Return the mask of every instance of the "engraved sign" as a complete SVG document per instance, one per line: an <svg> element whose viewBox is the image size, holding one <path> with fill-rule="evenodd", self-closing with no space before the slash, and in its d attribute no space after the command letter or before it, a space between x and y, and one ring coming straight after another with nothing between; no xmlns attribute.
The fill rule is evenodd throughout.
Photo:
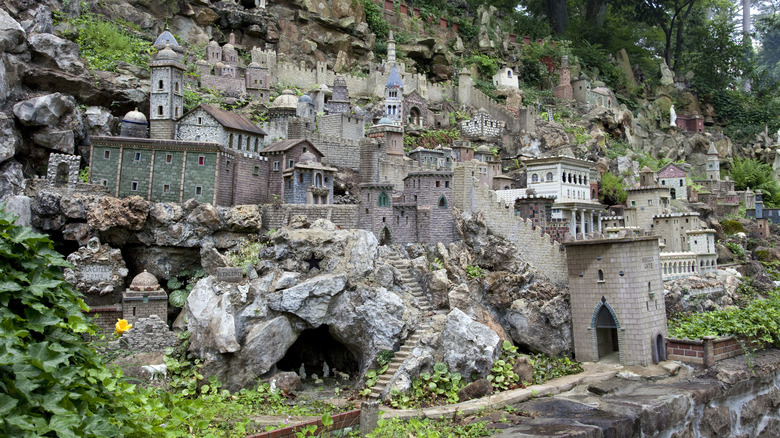
<svg viewBox="0 0 780 438"><path fill-rule="evenodd" d="M242 268L232 267L221 267L217 269L216 276L218 281L234 283L242 282L243 278Z"/></svg>
<svg viewBox="0 0 780 438"><path fill-rule="evenodd" d="M81 268L81 276L84 281L93 282L106 282L111 281L113 274L112 270L110 266L102 265L86 265Z"/></svg>
<svg viewBox="0 0 780 438"><path fill-rule="evenodd" d="M647 270L648 269L654 269L654 257L644 257L643 259L642 257L643 268Z"/></svg>

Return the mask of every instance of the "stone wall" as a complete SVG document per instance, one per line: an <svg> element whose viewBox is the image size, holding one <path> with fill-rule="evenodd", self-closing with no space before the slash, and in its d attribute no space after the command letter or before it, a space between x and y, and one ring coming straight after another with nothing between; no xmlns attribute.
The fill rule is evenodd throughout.
<svg viewBox="0 0 780 438"><path fill-rule="evenodd" d="M140 318L133 323L133 327L122 336L122 340L126 342L130 350L134 352L163 352L167 348L177 346L179 343L178 336L169 329L165 321L155 314L145 318Z"/></svg>
<svg viewBox="0 0 780 438"><path fill-rule="evenodd" d="M453 183L453 194L454 206L462 211L476 214L481 211L485 222L490 231L507 239L515 244L522 258L553 281L559 283L566 283L568 279L568 271L565 254L561 245L553 241L551 237L538 229L534 229L533 223L514 215L514 203L499 202L495 192L475 182L478 163L474 162L459 163L454 172Z"/></svg>
<svg viewBox="0 0 780 438"><path fill-rule="evenodd" d="M97 306L91 307L89 311L85 312L88 317L92 318L92 322L96 324L103 333L109 334L114 332L117 320L121 319L123 315L122 312L122 306L118 304L107 306Z"/></svg>
<svg viewBox="0 0 780 438"><path fill-rule="evenodd" d="M346 139L342 137L337 137L320 134L316 134L309 139L321 153L325 154L322 160L323 164L356 170L359 170L360 164L360 140Z"/></svg>
<svg viewBox="0 0 780 438"><path fill-rule="evenodd" d="M327 219L342 228L348 229L359 228L358 223L358 205L297 205L284 204L280 205L265 205L262 207L263 221L263 226L265 230L277 229L288 224L291 217L298 215L304 215L311 221L321 218Z"/></svg>
<svg viewBox="0 0 780 438"><path fill-rule="evenodd" d="M733 336L717 338L709 336L702 339L696 339L692 340L671 338L667 339L667 359L702 365L709 367L720 361L745 354L743 344L750 344L750 341L741 341Z"/></svg>

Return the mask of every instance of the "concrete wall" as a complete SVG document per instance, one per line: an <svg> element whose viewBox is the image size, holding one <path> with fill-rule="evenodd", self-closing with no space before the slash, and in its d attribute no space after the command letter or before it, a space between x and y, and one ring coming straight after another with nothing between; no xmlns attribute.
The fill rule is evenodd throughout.
<svg viewBox="0 0 780 438"><path fill-rule="evenodd" d="M308 217L311 222L319 218L328 219L336 225L345 228L360 228L358 225L358 213L359 205L295 205L287 204L279 205L267 204L262 206L263 222L263 227L268 230L273 229L277 229L288 224L291 217L297 215L304 215Z"/></svg>

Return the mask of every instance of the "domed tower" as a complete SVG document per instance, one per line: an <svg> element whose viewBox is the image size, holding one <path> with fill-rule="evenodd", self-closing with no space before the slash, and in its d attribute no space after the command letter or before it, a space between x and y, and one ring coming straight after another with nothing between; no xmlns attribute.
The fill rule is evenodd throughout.
<svg viewBox="0 0 780 438"><path fill-rule="evenodd" d="M713 143L711 143L709 149L707 153L706 163L706 167L707 179L713 181L720 181L720 169L719 156L718 152Z"/></svg>
<svg viewBox="0 0 780 438"><path fill-rule="evenodd" d="M346 80L343 76L337 76L334 81L332 96L327 106L328 114L345 114L349 113L350 107L350 103Z"/></svg>
<svg viewBox="0 0 780 438"><path fill-rule="evenodd" d="M146 116L137 109L135 109L127 113L121 121L120 136L122 137L145 138L147 137L148 122Z"/></svg>
<svg viewBox="0 0 780 438"><path fill-rule="evenodd" d="M175 121L183 115L183 76L186 68L180 61L180 56L173 49L172 45L167 45L158 52L150 63L151 84L150 95L150 133L152 139L174 139Z"/></svg>
<svg viewBox="0 0 780 438"><path fill-rule="evenodd" d="M168 31L167 26L166 29L158 36L153 45L154 49L161 50L168 46L175 49L181 49L172 33Z"/></svg>
<svg viewBox="0 0 780 438"><path fill-rule="evenodd" d="M152 315L158 315L162 320L167 320L167 308L168 298L167 294L160 286L155 276L145 271L134 277L130 285L123 294L122 303L123 318L132 323L140 318L146 318Z"/></svg>
<svg viewBox="0 0 780 438"><path fill-rule="evenodd" d="M227 42L222 48L222 62L229 65L234 67L238 66L238 55L236 50L233 44Z"/></svg>
<svg viewBox="0 0 780 438"><path fill-rule="evenodd" d="M385 92L385 117L394 122L400 124L403 119L403 83L400 75L397 70L394 64L386 83Z"/></svg>
<svg viewBox="0 0 780 438"><path fill-rule="evenodd" d="M292 91L288 89L286 89L274 100L269 109L269 115L272 119L275 118L296 116L298 104L298 99Z"/></svg>
<svg viewBox="0 0 780 438"><path fill-rule="evenodd" d="M222 61L222 49L216 41L212 40L207 44L206 50L206 59L209 64L214 65Z"/></svg>
<svg viewBox="0 0 780 438"><path fill-rule="evenodd" d="M389 156L403 157L404 153L403 145L404 139L402 127L395 123L389 117L382 117L377 123L377 124L369 128L369 138L374 138L383 143L386 155Z"/></svg>
<svg viewBox="0 0 780 438"><path fill-rule="evenodd" d="M648 166L644 166L640 171L640 187L654 187L655 185L654 173Z"/></svg>
<svg viewBox="0 0 780 438"><path fill-rule="evenodd" d="M314 105L312 99L307 95L305 94L298 99L296 115L299 117L303 117L311 119L314 119Z"/></svg>

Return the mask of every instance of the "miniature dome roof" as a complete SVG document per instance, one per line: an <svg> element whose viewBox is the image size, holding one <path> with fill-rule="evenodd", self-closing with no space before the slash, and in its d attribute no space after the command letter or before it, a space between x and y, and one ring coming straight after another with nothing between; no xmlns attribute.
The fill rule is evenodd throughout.
<svg viewBox="0 0 780 438"><path fill-rule="evenodd" d="M247 65L247 68L261 68L261 65L258 63L254 61Z"/></svg>
<svg viewBox="0 0 780 438"><path fill-rule="evenodd" d="M167 60L171 60L178 61L179 57L177 53L173 51L170 45L166 45L164 48L157 53L154 59L158 61Z"/></svg>
<svg viewBox="0 0 780 438"><path fill-rule="evenodd" d="M147 124L148 122L146 117L143 113L139 112L137 108L126 114L122 120L122 122L129 122L139 124Z"/></svg>
<svg viewBox="0 0 780 438"><path fill-rule="evenodd" d="M386 117L382 117L377 123L377 125L392 125L394 124L393 121Z"/></svg>
<svg viewBox="0 0 780 438"><path fill-rule="evenodd" d="M197 65L208 65L210 64L206 61L202 59L198 59L195 63Z"/></svg>
<svg viewBox="0 0 780 438"><path fill-rule="evenodd" d="M154 47L162 47L170 45L172 47L180 47L172 33L166 29L158 36L154 43Z"/></svg>
<svg viewBox="0 0 780 438"><path fill-rule="evenodd" d="M134 290L156 290L160 288L158 281L155 276L149 273L145 269L145 271L135 277L130 284L130 288Z"/></svg>
<svg viewBox="0 0 780 438"><path fill-rule="evenodd" d="M491 149L487 146L485 145L481 145L476 149L476 153L485 154L492 154L492 153Z"/></svg>
<svg viewBox="0 0 780 438"><path fill-rule="evenodd" d="M312 102L312 98L305 94L298 99L298 103L307 103L311 104Z"/></svg>
<svg viewBox="0 0 780 438"><path fill-rule="evenodd" d="M346 87L346 82L345 78L341 76L337 76L334 80L334 88L338 86L341 86Z"/></svg>
<svg viewBox="0 0 780 438"><path fill-rule="evenodd" d="M639 171L642 173L648 172L652 172L652 170L646 165Z"/></svg>
<svg viewBox="0 0 780 438"><path fill-rule="evenodd" d="M403 88L403 84L400 75L397 71L394 64L391 71L386 84L386 88L396 87Z"/></svg>
<svg viewBox="0 0 780 438"><path fill-rule="evenodd" d="M228 43L223 46L222 47L223 51L235 51L235 47L232 44Z"/></svg>
<svg viewBox="0 0 780 438"><path fill-rule="evenodd" d="M304 163L317 162L316 156L312 153L310 151L306 151L299 157L299 161L300 163Z"/></svg>
<svg viewBox="0 0 780 438"><path fill-rule="evenodd" d="M215 65L215 67L220 68L224 68L226 65L225 64L221 62L217 62Z"/></svg>
<svg viewBox="0 0 780 438"><path fill-rule="evenodd" d="M215 47L215 46L218 47L219 45L215 40L211 40L208 44L208 46Z"/></svg>
<svg viewBox="0 0 780 438"><path fill-rule="evenodd" d="M297 109L297 105L298 99L292 91L288 89L286 89L276 98L270 108L281 109Z"/></svg>

